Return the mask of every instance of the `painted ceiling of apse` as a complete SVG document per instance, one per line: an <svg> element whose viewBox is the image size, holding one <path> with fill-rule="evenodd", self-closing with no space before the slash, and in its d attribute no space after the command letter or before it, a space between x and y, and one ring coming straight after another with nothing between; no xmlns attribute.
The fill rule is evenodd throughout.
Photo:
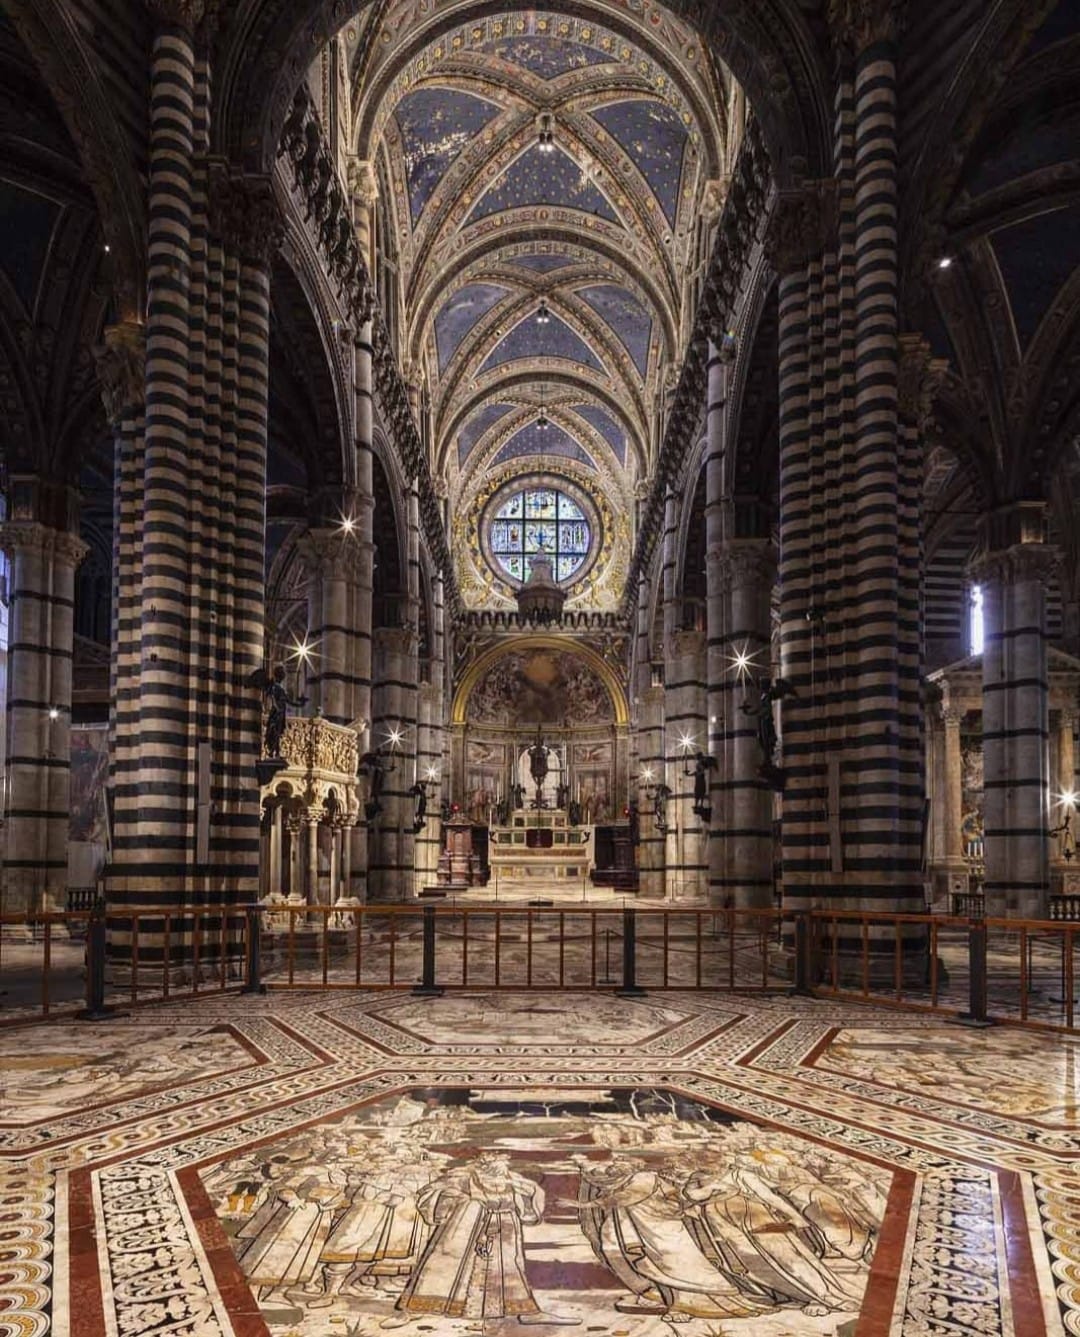
<svg viewBox="0 0 1080 1337"><path fill-rule="evenodd" d="M684 272L696 258L697 218L705 184L721 173L725 92L685 26L654 0L593 0L572 16L541 9L511 10L470 19L463 0L391 0L353 69L359 156L379 159L403 277L409 360L425 368L434 419L435 462L458 494L476 469L544 453L605 471L639 470L665 365L677 360ZM544 389L566 401L547 432L536 428ZM539 139L547 115L554 143L544 152ZM543 302L550 318L537 320Z"/></svg>

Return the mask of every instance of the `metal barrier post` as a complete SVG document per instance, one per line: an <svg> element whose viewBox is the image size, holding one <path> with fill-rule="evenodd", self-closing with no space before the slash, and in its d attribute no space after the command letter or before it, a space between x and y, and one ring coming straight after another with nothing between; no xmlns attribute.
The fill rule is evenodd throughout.
<svg viewBox="0 0 1080 1337"><path fill-rule="evenodd" d="M812 992L811 982L812 978L811 959L811 924L809 911L799 911L794 914L794 981L792 994L798 996L810 996Z"/></svg>
<svg viewBox="0 0 1080 1337"><path fill-rule="evenodd" d="M987 1017L987 931L985 922L980 919L969 922L969 1010L965 1013L961 1013L958 1019L962 1024L974 1027L987 1027L993 1024Z"/></svg>
<svg viewBox="0 0 1080 1337"><path fill-rule="evenodd" d="M78 1019L92 1021L108 1019L115 1015L105 1004L106 921L103 902L98 901L92 909L88 923L85 951L86 975L86 1009L77 1014Z"/></svg>
<svg viewBox="0 0 1080 1337"><path fill-rule="evenodd" d="M631 997L644 995L646 991L636 983L636 910L624 907L623 914L623 986L616 991L617 996Z"/></svg>
<svg viewBox="0 0 1080 1337"><path fill-rule="evenodd" d="M423 910L422 968L422 981L411 990L413 996L428 997L441 996L444 992L443 988L436 985L435 949L436 941L436 913L434 905L424 905Z"/></svg>
<svg viewBox="0 0 1080 1337"><path fill-rule="evenodd" d="M246 920L246 944L245 981L240 992L244 994L265 994L266 986L261 980L261 914L258 908L248 907L245 912Z"/></svg>

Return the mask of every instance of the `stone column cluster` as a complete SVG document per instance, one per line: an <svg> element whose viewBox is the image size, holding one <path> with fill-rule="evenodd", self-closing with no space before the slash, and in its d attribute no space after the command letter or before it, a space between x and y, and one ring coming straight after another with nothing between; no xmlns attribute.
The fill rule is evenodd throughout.
<svg viewBox="0 0 1080 1337"><path fill-rule="evenodd" d="M982 586L985 627L983 662L983 720L985 891L987 914L1044 918L1049 894L1048 831L1050 825L1049 726L1046 628L1046 583L1057 561L1056 551L1042 542L1043 522L1040 507L1021 506L990 518L990 541L1004 537L1017 541L988 549L971 567L972 579Z"/></svg>
<svg viewBox="0 0 1080 1337"><path fill-rule="evenodd" d="M896 911L923 909L922 854L923 760L919 648L919 565L910 545L918 520L917 454L898 414L899 343L897 301L896 104L896 7L883 0L853 6L836 0L829 12L837 53L834 174L777 200L767 247L780 283L780 569L783 676L794 693L783 701L783 871L785 904L795 910L815 905ZM881 949L892 951L892 933L881 936Z"/></svg>
<svg viewBox="0 0 1080 1337"><path fill-rule="evenodd" d="M109 869L108 896L112 905L221 903L250 898L258 892L259 808L255 772L262 701L255 671L263 667L266 456L270 262L284 231L268 179L246 177L210 157L212 81L201 2L149 0L156 23L151 59L148 242L144 413L134 401L118 406L116 491L117 591L114 646L116 695L114 713L114 863ZM113 332L114 352L133 341L131 332ZM139 951L148 959L155 950L144 934Z"/></svg>
<svg viewBox="0 0 1080 1337"><path fill-rule="evenodd" d="M4 811L5 835L3 914L23 914L66 909L67 857L69 825L74 573L88 548L75 534L32 520L14 520L0 526L0 545L11 560Z"/></svg>

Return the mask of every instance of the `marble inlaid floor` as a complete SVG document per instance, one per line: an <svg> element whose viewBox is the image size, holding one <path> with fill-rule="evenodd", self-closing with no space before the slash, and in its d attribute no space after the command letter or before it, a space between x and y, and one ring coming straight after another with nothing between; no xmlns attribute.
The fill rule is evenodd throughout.
<svg viewBox="0 0 1080 1337"><path fill-rule="evenodd" d="M66 1021L0 1031L0 1337L174 1337L372 1337L385 1331L492 1336L563 1329L625 1337L852 1337L1080 1334L1080 1164L1078 1043L1065 1037L1000 1028L973 1031L933 1019L785 997L466 994L431 1000L396 994L296 994L187 1000L94 1024Z"/></svg>

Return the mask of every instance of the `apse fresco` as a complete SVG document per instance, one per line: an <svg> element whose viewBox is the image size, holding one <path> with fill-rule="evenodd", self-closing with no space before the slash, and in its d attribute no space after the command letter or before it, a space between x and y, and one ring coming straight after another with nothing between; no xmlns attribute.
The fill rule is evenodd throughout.
<svg viewBox="0 0 1080 1337"><path fill-rule="evenodd" d="M689 1332L729 1337L848 1332L858 1318L891 1183L890 1172L660 1088L628 1088L588 1092L544 1088L522 1094L425 1087L392 1096L204 1169L201 1180L273 1337L320 1337L328 1331L368 1335L391 1329L449 1334L504 1334L530 1326L657 1337L675 1324L693 1324Z"/></svg>
<svg viewBox="0 0 1080 1337"><path fill-rule="evenodd" d="M520 156L485 194L467 219L469 224L505 210L548 204L558 205L601 217L613 223L620 221L606 197L567 153L558 148L550 154L543 153L538 145L533 145Z"/></svg>
<svg viewBox="0 0 1080 1337"><path fill-rule="evenodd" d="M569 580L585 561L591 546L591 530L583 511L569 496L555 489L531 489L513 495L500 506L492 519L489 534L491 552L496 562L507 575L516 580L527 580L532 568L531 555L542 552L551 557L556 580Z"/></svg>
<svg viewBox="0 0 1080 1337"><path fill-rule="evenodd" d="M614 710L607 688L595 670L580 656L561 650L539 649L530 651L515 651L502 655L477 681L469 697L468 716L470 724L519 725L569 725L577 722L598 725L614 721Z"/></svg>

